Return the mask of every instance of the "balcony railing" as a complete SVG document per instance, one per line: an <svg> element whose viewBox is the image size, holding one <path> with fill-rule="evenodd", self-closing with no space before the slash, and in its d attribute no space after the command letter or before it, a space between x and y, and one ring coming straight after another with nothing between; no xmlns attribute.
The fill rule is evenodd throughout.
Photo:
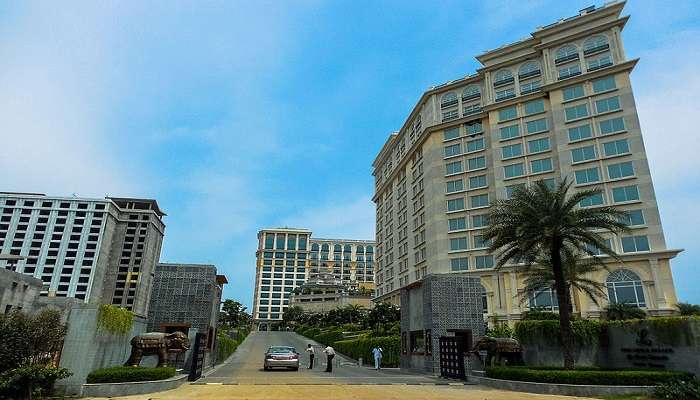
<svg viewBox="0 0 700 400"><path fill-rule="evenodd" d="M535 70L533 71L528 72L521 74L518 75L518 76L520 80L533 77L539 76L541 75L541 71L539 70Z"/></svg>
<svg viewBox="0 0 700 400"><path fill-rule="evenodd" d="M597 70L613 65L613 64L611 61L607 61L607 62L599 64L599 65L591 67L588 67L587 70L589 72Z"/></svg>
<svg viewBox="0 0 700 400"><path fill-rule="evenodd" d="M447 108L455 105L458 104L458 99L455 98L455 99L447 101L442 102L441 104L441 108Z"/></svg>
<svg viewBox="0 0 700 400"><path fill-rule="evenodd" d="M579 55L578 53L574 53L569 55L560 57L555 59L555 64L559 64L579 59Z"/></svg>
<svg viewBox="0 0 700 400"><path fill-rule="evenodd" d="M558 78L558 80L562 80L570 78L581 74L581 71L576 71L574 72L569 72L564 74L560 74L560 75Z"/></svg>
<svg viewBox="0 0 700 400"><path fill-rule="evenodd" d="M511 83L514 82L514 77L510 77L499 80L493 82L493 87L498 87L506 85Z"/></svg>
<svg viewBox="0 0 700 400"><path fill-rule="evenodd" d="M463 101L466 101L474 99L479 98L481 97L481 93L477 92L478 93L475 93L467 95L463 95L462 98Z"/></svg>
<svg viewBox="0 0 700 400"><path fill-rule="evenodd" d="M597 53L603 51L608 50L610 47L608 43L601 45L592 48L586 49L584 51L584 55L589 55Z"/></svg>

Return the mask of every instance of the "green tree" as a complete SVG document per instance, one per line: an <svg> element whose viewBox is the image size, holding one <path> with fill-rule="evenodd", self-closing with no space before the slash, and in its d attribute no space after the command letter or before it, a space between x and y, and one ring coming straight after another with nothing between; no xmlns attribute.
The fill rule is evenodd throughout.
<svg viewBox="0 0 700 400"><path fill-rule="evenodd" d="M363 323L366 327L372 328L379 324L389 324L400 321L400 309L396 306L390 303L383 302L377 304L367 313Z"/></svg>
<svg viewBox="0 0 700 400"><path fill-rule="evenodd" d="M219 315L219 326L226 329L247 326L252 322L252 316L246 311L247 307L241 304L240 302L228 299L223 302Z"/></svg>
<svg viewBox="0 0 700 400"><path fill-rule="evenodd" d="M629 304L619 303L608 305L605 310L606 318L609 320L617 320L642 319L646 317L646 312L640 308Z"/></svg>
<svg viewBox="0 0 700 400"><path fill-rule="evenodd" d="M295 323L303 323L304 310L299 306L289 306L286 310L283 315L283 321L288 324Z"/></svg>
<svg viewBox="0 0 700 400"><path fill-rule="evenodd" d="M684 316L700 316L700 305L699 305L688 303L681 302L676 304L676 307L681 315Z"/></svg>
<svg viewBox="0 0 700 400"><path fill-rule="evenodd" d="M591 256L596 255L595 248L603 253L617 258L616 254L606 243L601 233L606 232L618 233L628 228L622 221L628 214L611 207L580 208L578 204L592 196L599 195L600 191L596 189L569 194L571 184L565 180L557 186L551 189L543 180L532 185L516 189L511 198L497 201L489 214L490 225L484 232L484 236L490 243L489 251L497 254L497 269L508 263L518 268L528 268L543 256L550 260L553 279L559 306L560 337L563 345L564 367L571 370L575 366L571 320L571 297L562 260L562 253L565 248L571 248Z"/></svg>

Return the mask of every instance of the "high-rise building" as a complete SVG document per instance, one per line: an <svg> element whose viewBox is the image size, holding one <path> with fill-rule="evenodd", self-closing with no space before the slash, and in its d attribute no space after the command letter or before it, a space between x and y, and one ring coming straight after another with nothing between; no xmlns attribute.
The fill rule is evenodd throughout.
<svg viewBox="0 0 700 400"><path fill-rule="evenodd" d="M253 308L253 317L256 323L264 326L282 320L282 316L289 304L289 298L293 290L302 285L308 278L317 278L322 274L328 274L348 287L374 289L374 241L335 239L311 239L311 231L303 229L281 228L278 229L264 229L258 232L258 248L256 254L256 281Z"/></svg>
<svg viewBox="0 0 700 400"><path fill-rule="evenodd" d="M20 260L13 263L0 259L0 268L6 268L41 279L43 283L41 296L61 298L70 297L94 304L111 304L124 307L143 317L147 315L153 272L160 255L165 226L162 220L164 214L155 200L108 197L104 199L95 199L72 197L53 197L42 194L0 192L0 254L22 256Z"/></svg>
<svg viewBox="0 0 700 400"><path fill-rule="evenodd" d="M557 309L556 298L551 292L525 293L522 275L514 272L512 264L496 271L481 231L488 223L486 216L493 201L508 197L516 187L539 181L552 185L567 178L576 190L599 188L603 193L581 202L580 207L616 206L629 212L630 233L608 239L613 249L620 254L624 263L610 262L609 271L603 270L591 277L607 285L608 297L601 303L628 303L645 309L652 315L671 313L676 299L669 261L680 251L666 247L629 76L639 59L627 59L620 35L629 17L621 15L625 2L613 2L599 8L589 7L570 17L537 29L528 38L476 56L482 65L474 74L430 88L422 95L399 131L390 135L374 162L377 246L377 300L399 301L399 289L431 273L462 273L480 277L484 292L485 312L491 323L517 319L530 307ZM598 317L602 309L579 292L574 292L574 309L583 316Z"/></svg>

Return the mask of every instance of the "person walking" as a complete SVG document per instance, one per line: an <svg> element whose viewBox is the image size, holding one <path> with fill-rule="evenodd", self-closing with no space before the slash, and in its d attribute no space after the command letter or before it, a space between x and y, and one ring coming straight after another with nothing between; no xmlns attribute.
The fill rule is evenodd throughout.
<svg viewBox="0 0 700 400"><path fill-rule="evenodd" d="M334 358L335 354L334 348L329 345L322 351L326 354L327 358L327 363L325 372L331 373L332 371L332 362Z"/></svg>
<svg viewBox="0 0 700 400"><path fill-rule="evenodd" d="M311 344L308 344L306 350L306 351L309 355L309 364L308 369L313 369L315 355L315 351Z"/></svg>
<svg viewBox="0 0 700 400"><path fill-rule="evenodd" d="M380 346L376 346L372 349L372 352L374 359L375 366L375 370L379 370L381 365L381 361L383 354L383 350Z"/></svg>

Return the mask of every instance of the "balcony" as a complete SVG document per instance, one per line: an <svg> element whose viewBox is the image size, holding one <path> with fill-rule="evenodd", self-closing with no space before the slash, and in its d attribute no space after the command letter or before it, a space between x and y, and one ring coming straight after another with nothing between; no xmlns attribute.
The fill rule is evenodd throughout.
<svg viewBox="0 0 700 400"><path fill-rule="evenodd" d="M610 47L608 43L605 44L593 47L594 48L584 49L584 54L585 56L608 50Z"/></svg>
<svg viewBox="0 0 700 400"><path fill-rule="evenodd" d="M481 93L477 92L478 93L475 93L467 95L463 95L462 97L462 101L468 101L474 99L480 98L481 97Z"/></svg>
<svg viewBox="0 0 700 400"><path fill-rule="evenodd" d="M533 77L536 77L541 75L541 71L539 70L535 70L533 71L532 71L521 74L518 75L519 79L521 80Z"/></svg>
<svg viewBox="0 0 700 400"><path fill-rule="evenodd" d="M506 85L514 82L514 77L510 77L499 80L495 81L494 80L493 87L498 87Z"/></svg>
<svg viewBox="0 0 700 400"><path fill-rule="evenodd" d="M507 94L501 95L496 97L495 101L498 102L504 101L508 99L516 97L515 93L509 93Z"/></svg>
<svg viewBox="0 0 700 400"><path fill-rule="evenodd" d="M441 104L441 108L447 108L455 105L458 104L458 99L456 98L454 99L442 102Z"/></svg>
<svg viewBox="0 0 700 400"><path fill-rule="evenodd" d="M599 64L595 66L589 66L587 69L588 72L590 72L604 68L610 66L611 66L614 64L610 61L606 61L606 62Z"/></svg>
<svg viewBox="0 0 700 400"><path fill-rule="evenodd" d="M560 58L555 59L555 64L557 65L579 59L579 55L580 54L576 53L575 54L571 54L566 56L558 57Z"/></svg>
<svg viewBox="0 0 700 400"><path fill-rule="evenodd" d="M524 95L540 91L541 89L539 86L538 87L522 88L521 89L521 95Z"/></svg>
<svg viewBox="0 0 700 400"><path fill-rule="evenodd" d="M571 71L573 72L562 73L558 78L558 80L562 80L570 78L581 74L581 71Z"/></svg>

